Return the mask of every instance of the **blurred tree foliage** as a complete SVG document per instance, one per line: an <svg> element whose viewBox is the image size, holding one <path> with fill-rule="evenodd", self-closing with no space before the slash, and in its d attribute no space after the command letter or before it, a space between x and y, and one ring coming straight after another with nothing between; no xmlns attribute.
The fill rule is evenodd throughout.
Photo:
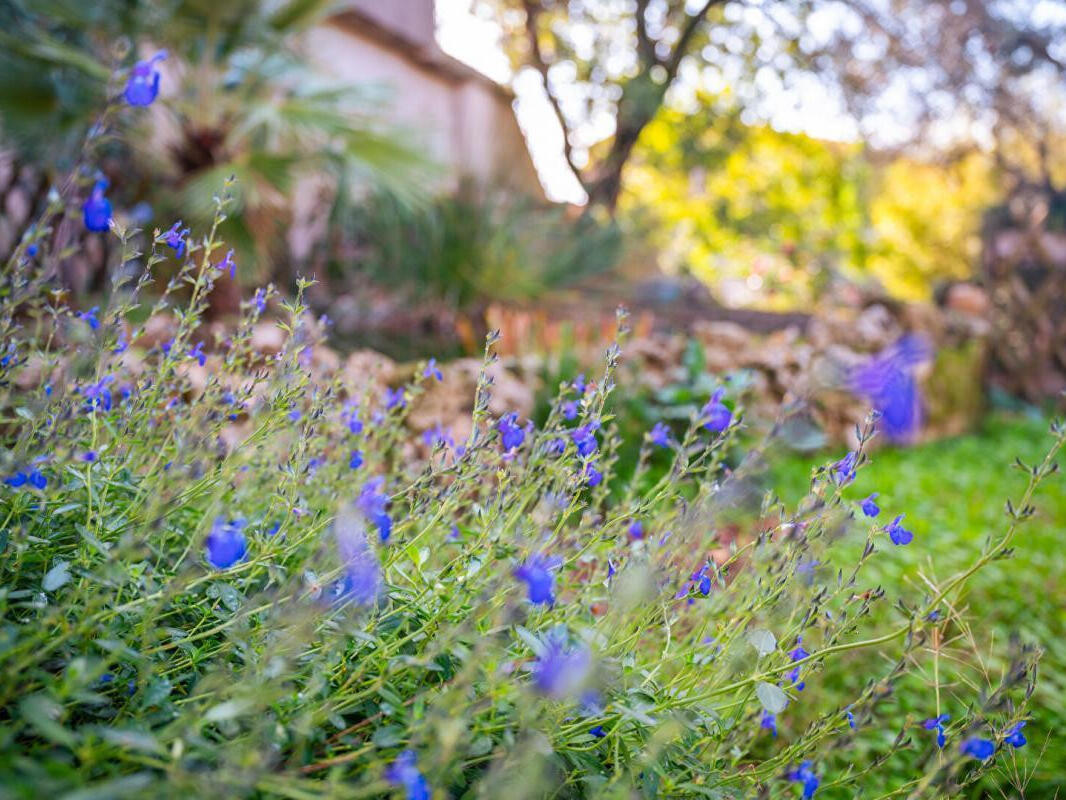
<svg viewBox="0 0 1066 800"><path fill-rule="evenodd" d="M647 128L676 89L683 93L699 86L728 86L750 123L769 120L783 99L811 97L812 85L820 89L815 99L829 114L850 120L856 138L907 151L924 162L937 153L960 154L978 148L1005 162L1020 150L1010 141L1045 142L1035 149L1047 157L1049 136L1062 129L1063 76L1066 72L1066 16L1061 2L1046 0L729 0L471 0L496 18L515 71L529 70L538 76L564 133L566 160L593 203L614 210L622 187L623 171Z"/></svg>
<svg viewBox="0 0 1066 800"><path fill-rule="evenodd" d="M149 113L130 114L129 122L146 129L113 144L103 164L124 201L147 200L154 209L153 223L164 228L179 216L196 229L210 224L214 197L229 176L236 176L235 200L222 236L247 257L237 263L267 265L282 252L292 186L300 174L330 174L336 186L388 185L394 193L412 192L429 165L394 131L383 131L375 119L375 100L366 89L325 83L309 70L293 36L321 19L333 5L330 0L157 0L4 0L0 5L0 71L6 76L0 87L0 134L27 156L63 169L78 141L107 100L122 91L122 69L162 48L168 50L161 95ZM138 169L129 169L131 155Z"/></svg>
<svg viewBox="0 0 1066 800"><path fill-rule="evenodd" d="M767 305L792 305L810 302L834 275L878 279L891 293L909 297L928 296L936 281L970 275L978 257L981 213L996 196L991 159L972 153L947 163L926 163L902 157L882 159L855 142L833 142L741 122L740 109L719 98L701 97L699 106L714 111L693 113L665 108L646 130L633 157L621 206L628 220L653 239L667 271L687 271L716 285L725 277L745 281L751 297Z"/></svg>

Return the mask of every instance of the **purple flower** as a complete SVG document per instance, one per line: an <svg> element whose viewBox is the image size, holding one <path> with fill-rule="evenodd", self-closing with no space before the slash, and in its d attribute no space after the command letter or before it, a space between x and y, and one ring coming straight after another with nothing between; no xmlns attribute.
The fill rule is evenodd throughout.
<svg viewBox="0 0 1066 800"><path fill-rule="evenodd" d="M891 540L895 545L900 546L909 544L913 539L913 533L902 527L900 523L904 516L900 514L887 526L883 529L889 534Z"/></svg>
<svg viewBox="0 0 1066 800"><path fill-rule="evenodd" d="M257 313L261 315L265 310L267 301L266 292L262 287L256 290L253 300Z"/></svg>
<svg viewBox="0 0 1066 800"><path fill-rule="evenodd" d="M38 469L34 468L28 472L22 471L16 472L4 479L4 483L11 488L20 488L27 485L42 491L47 485L47 477Z"/></svg>
<svg viewBox="0 0 1066 800"><path fill-rule="evenodd" d="M408 749L403 751L385 770L384 777L391 784L404 790L406 800L429 800L431 794L428 784L417 768L416 763L417 757L414 751Z"/></svg>
<svg viewBox="0 0 1066 800"><path fill-rule="evenodd" d="M84 410L88 413L95 410L110 411L112 407L112 396L109 387L114 377L110 375L105 375L99 381L87 385L81 389L81 393L85 400Z"/></svg>
<svg viewBox="0 0 1066 800"><path fill-rule="evenodd" d="M438 381L443 381L443 374L438 366L435 358L430 358L423 372L423 377L428 378L434 378Z"/></svg>
<svg viewBox="0 0 1066 800"><path fill-rule="evenodd" d="M206 362L206 355L203 350L203 342L198 342L194 348L190 349L188 357L196 360L200 366L204 366Z"/></svg>
<svg viewBox="0 0 1066 800"><path fill-rule="evenodd" d="M663 422L658 422L652 428L648 434L649 440L658 447L667 448L670 444L670 438L671 432L669 426Z"/></svg>
<svg viewBox="0 0 1066 800"><path fill-rule="evenodd" d="M343 566L343 575L331 586L329 598L335 605L351 602L364 606L373 604L381 593L383 586L381 567L377 557L368 543L364 527L350 511L345 510L340 513L334 524L334 537L337 551Z"/></svg>
<svg viewBox="0 0 1066 800"><path fill-rule="evenodd" d="M1019 721L1005 732L1004 742L1017 749L1027 745L1027 740L1021 730L1027 723L1024 721Z"/></svg>
<svg viewBox="0 0 1066 800"><path fill-rule="evenodd" d="M806 760L801 763L799 767L787 773L786 776L790 781L802 783L803 789L802 796L803 800L808 800L813 797L820 783L819 779L814 773L812 761Z"/></svg>
<svg viewBox="0 0 1066 800"><path fill-rule="evenodd" d="M405 390L402 386L396 389L386 388L384 395L384 402L386 410L391 410L398 407L402 408L406 405L405 394Z"/></svg>
<svg viewBox="0 0 1066 800"><path fill-rule="evenodd" d="M88 198L83 205L83 221L86 229L92 232L103 232L109 230L112 214L112 206L105 194L110 182L105 178L99 178L95 183Z"/></svg>
<svg viewBox="0 0 1066 800"><path fill-rule="evenodd" d="M587 678L591 665L591 657L588 649L581 645L569 646L569 635L565 627L560 627L554 629L541 639L542 649L532 668L534 685L538 692L557 699L574 695Z"/></svg>
<svg viewBox="0 0 1066 800"><path fill-rule="evenodd" d="M449 432L442 427L438 422L433 428L426 430L423 434L423 442L430 447L436 447L438 444L453 448L455 447L455 443L454 439Z"/></svg>
<svg viewBox="0 0 1066 800"><path fill-rule="evenodd" d="M601 484L603 480L603 475L591 461L582 469L586 484L590 487L595 487Z"/></svg>
<svg viewBox="0 0 1066 800"><path fill-rule="evenodd" d="M588 383L586 381L584 373L582 373L572 382L572 386L578 394L583 395L586 391L588 387Z"/></svg>
<svg viewBox="0 0 1066 800"><path fill-rule="evenodd" d="M732 417L732 412L721 400L724 395L724 389L719 388L712 395L708 402L701 411L701 418L705 429L712 432L719 433L725 430L729 427Z"/></svg>
<svg viewBox="0 0 1066 800"><path fill-rule="evenodd" d="M598 444L595 433L599 426L598 421L593 421L574 429L571 433L571 438L577 448L579 455L583 457L587 457L598 450Z"/></svg>
<svg viewBox="0 0 1066 800"><path fill-rule="evenodd" d="M218 269L221 273L228 270L231 279L235 279L236 269L235 261L233 260L234 250L230 249L227 253L223 261L218 264Z"/></svg>
<svg viewBox="0 0 1066 800"><path fill-rule="evenodd" d="M393 522L386 509L389 503L389 496L381 490L385 479L379 476L369 480L364 486L357 501L358 507L363 514L378 527L381 542L385 542L390 538Z"/></svg>
<svg viewBox="0 0 1066 800"><path fill-rule="evenodd" d="M797 637L797 646L789 653L792 663L810 657L810 653L802 647L802 637ZM786 677L795 687L797 691L802 691L805 687L805 682L799 680L801 668L798 666L786 673Z"/></svg>
<svg viewBox="0 0 1066 800"><path fill-rule="evenodd" d="M776 720L776 715L768 711L764 710L760 719L760 728L771 731L773 737L777 738L778 732Z"/></svg>
<svg viewBox="0 0 1066 800"><path fill-rule="evenodd" d="M77 317L88 324L91 330L98 330L100 326L100 323L97 315L99 311L99 306L94 306L88 311L78 313Z"/></svg>
<svg viewBox="0 0 1066 800"><path fill-rule="evenodd" d="M82 454L81 458L84 462L88 463L92 463L96 461L98 456L95 450L89 450Z"/></svg>
<svg viewBox="0 0 1066 800"><path fill-rule="evenodd" d="M995 751L995 744L990 740L974 737L963 742L960 747L961 753L979 760L985 760L991 757Z"/></svg>
<svg viewBox="0 0 1066 800"><path fill-rule="evenodd" d="M577 401L567 401L562 404L562 414L566 420L574 420L578 414L578 406Z"/></svg>
<svg viewBox="0 0 1066 800"><path fill-rule="evenodd" d="M181 228L182 221L178 220L164 235L164 243L175 251L175 257L181 259L184 253L186 245L186 238L190 232L189 228Z"/></svg>
<svg viewBox="0 0 1066 800"><path fill-rule="evenodd" d="M363 456L360 450L356 449L351 451L349 461L349 468L355 470L362 466L363 462Z"/></svg>
<svg viewBox="0 0 1066 800"><path fill-rule="evenodd" d="M247 551L247 542L243 530L245 522L239 519L228 521L219 516L214 522L206 540L206 554L208 562L217 569L223 570L242 560L245 556Z"/></svg>
<svg viewBox="0 0 1066 800"><path fill-rule="evenodd" d="M909 334L853 370L849 381L852 391L867 398L879 415L879 425L890 439L896 441L908 439L920 427L922 414L921 399L913 372L915 367L931 357L931 348L924 338Z"/></svg>
<svg viewBox="0 0 1066 800"><path fill-rule="evenodd" d="M525 436L525 432L523 428L517 425L517 413L511 412L501 417L497 424L497 428L500 434L501 442L505 452L509 452L519 447L523 443Z"/></svg>
<svg viewBox="0 0 1066 800"><path fill-rule="evenodd" d="M857 453L853 451L849 451L845 457L834 463L832 467L833 473L833 480L839 486L843 486L854 480L856 473Z"/></svg>
<svg viewBox="0 0 1066 800"><path fill-rule="evenodd" d="M555 600L554 593L554 573L562 563L560 559L537 554L530 557L521 565L514 570L513 574L515 578L526 583L529 602L535 605L553 605Z"/></svg>
<svg viewBox="0 0 1066 800"><path fill-rule="evenodd" d="M633 540L639 540L643 539L645 534L643 525L641 521L635 520L628 526L628 535Z"/></svg>
<svg viewBox="0 0 1066 800"><path fill-rule="evenodd" d="M166 50L157 53L150 59L137 62L132 69L124 94L126 101L132 106L147 106L154 102L159 92L160 76L156 63L167 58Z"/></svg>
<svg viewBox="0 0 1066 800"><path fill-rule="evenodd" d="M922 723L922 727L927 730L937 730L937 735L936 740L938 747L942 749L946 742L946 736L944 730L944 724L950 720L950 715L946 714L942 714L938 716L926 720Z"/></svg>
<svg viewBox="0 0 1066 800"><path fill-rule="evenodd" d="M879 496L878 493L873 493L861 501L861 509L865 516L870 518L874 518L878 516L880 512L880 508L875 502L877 497Z"/></svg>

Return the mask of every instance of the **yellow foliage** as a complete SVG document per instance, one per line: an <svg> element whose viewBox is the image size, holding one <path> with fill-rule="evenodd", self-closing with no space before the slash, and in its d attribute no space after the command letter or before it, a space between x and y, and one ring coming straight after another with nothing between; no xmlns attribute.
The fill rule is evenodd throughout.
<svg viewBox="0 0 1066 800"><path fill-rule="evenodd" d="M996 200L997 188L990 160L974 154L947 166L899 159L880 165L868 158L860 144L824 141L763 126L746 126L730 113L687 114L667 108L646 129L626 173L621 208L627 219L647 236L660 253L660 264L667 272L689 271L716 289L739 283L751 290L753 303L771 306L809 303L832 275L842 274L858 280L877 279L891 293L910 298L927 297L939 279L966 277L977 261L981 212Z"/></svg>

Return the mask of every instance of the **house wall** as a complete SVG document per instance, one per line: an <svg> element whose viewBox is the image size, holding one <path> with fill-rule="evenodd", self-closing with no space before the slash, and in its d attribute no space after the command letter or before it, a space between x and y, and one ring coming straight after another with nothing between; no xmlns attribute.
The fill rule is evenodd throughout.
<svg viewBox="0 0 1066 800"><path fill-rule="evenodd" d="M444 191L455 187L463 176L472 176L483 182L501 183L540 198L545 197L522 133L515 118L510 93L440 52L432 39L424 48L399 40L386 41L379 30L361 30L357 22L342 17L308 31L304 46L309 60L327 77L376 87L382 96L382 118L443 167L439 188ZM393 15L404 16L424 0L411 3L385 4L379 8L392 7ZM421 37L425 34L417 25L403 31L404 36ZM392 19L389 24L405 24Z"/></svg>

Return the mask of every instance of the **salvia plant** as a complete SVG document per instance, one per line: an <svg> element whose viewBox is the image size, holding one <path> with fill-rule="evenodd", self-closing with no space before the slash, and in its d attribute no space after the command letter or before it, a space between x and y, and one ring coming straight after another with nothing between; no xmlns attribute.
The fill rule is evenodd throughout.
<svg viewBox="0 0 1066 800"><path fill-rule="evenodd" d="M419 366L404 386L351 385L316 371L312 355L324 331L302 303L264 288L245 301L240 323L223 334L201 320L214 280L234 264L216 233L228 201L220 194L213 228L193 233L180 223L147 237L118 225L91 168L92 145L77 173L59 190L4 270L0 292L2 443L0 469L0 797L560 798L948 797L997 778L996 765L1026 745L1027 712L1039 651L1001 642L1007 667L989 674L959 640L960 592L985 563L1009 556L1038 484L1053 473L1066 430L1054 425L1046 460L1027 469L1029 485L966 568L939 580L883 587L866 583L864 567L900 547L935 548L910 531L889 485L865 498L850 491L879 427L875 416L858 432L859 448L813 471L807 497L788 508L756 483L765 445L740 448L744 401L724 383L685 424L661 423L648 431L631 478L617 479L618 434L610 402L621 346L611 345L599 376L564 383L545 423L488 413L493 383L484 369L476 388L469 436L459 441L440 427L428 434L429 458L413 458L404 419L419 395L442 376L434 360ZM106 303L75 313L54 284L57 230L72 220L96 228L104 218L123 255ZM268 312L287 336L281 351L266 358L252 347L251 330ZM919 709L900 707L896 686L935 673ZM125 89L143 106L157 88L150 58ZM166 310L177 320L166 341L150 341L143 322ZM828 679L842 668L864 675L864 688L844 698ZM484 363L495 359L490 334Z"/></svg>

